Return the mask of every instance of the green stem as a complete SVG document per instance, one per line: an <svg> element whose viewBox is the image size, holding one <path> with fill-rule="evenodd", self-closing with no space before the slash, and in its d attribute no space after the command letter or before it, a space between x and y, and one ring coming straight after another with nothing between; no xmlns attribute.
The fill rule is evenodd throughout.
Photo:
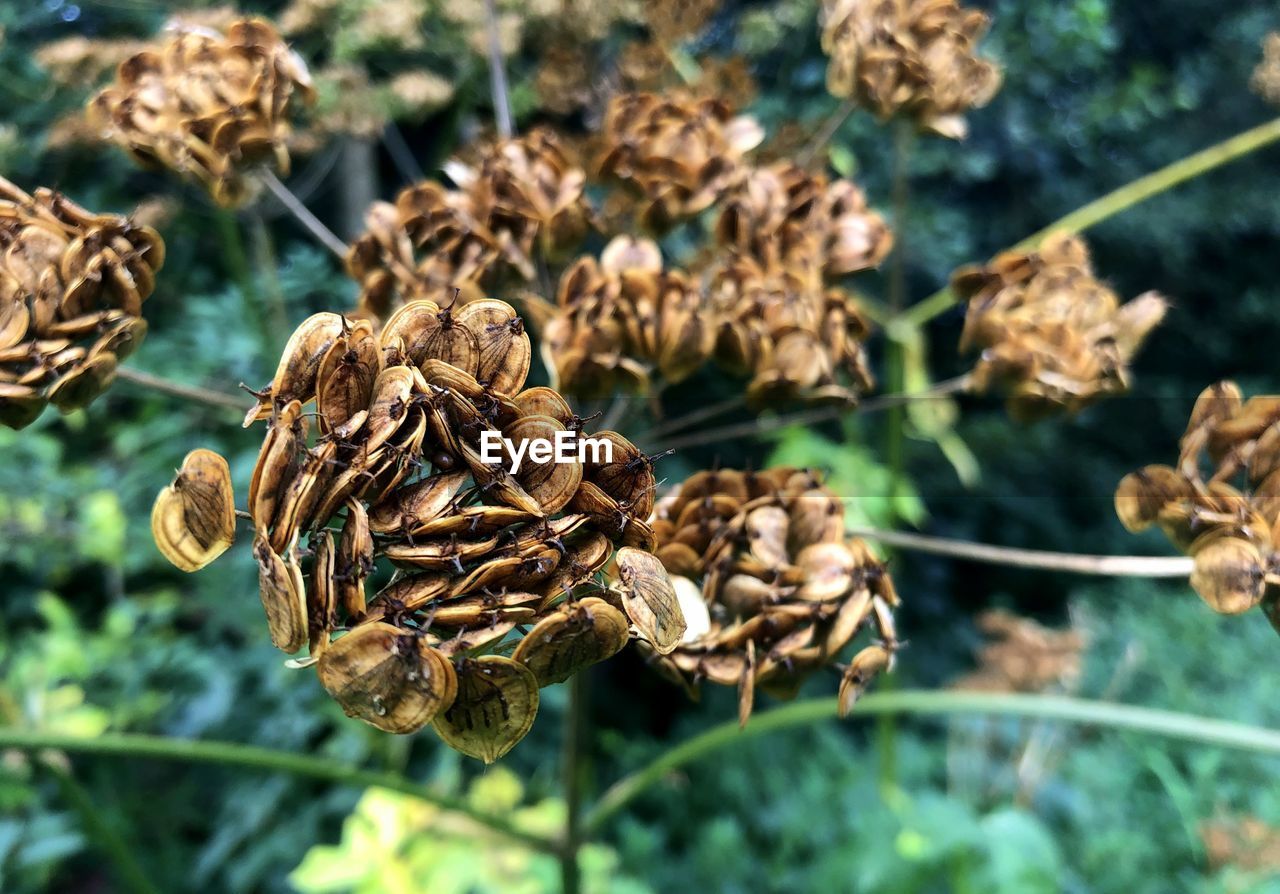
<svg viewBox="0 0 1280 894"><path fill-rule="evenodd" d="M124 840L99 814L88 793L67 770L48 759L40 764L55 779L63 796L80 816L86 838L94 842L113 867L118 881L123 888L139 894L160 894L160 890L152 883Z"/></svg>
<svg viewBox="0 0 1280 894"><path fill-rule="evenodd" d="M1019 250L1034 248L1048 234L1058 231L1076 233L1084 231L1146 200L1207 172L1280 140L1280 117L1179 160L1159 170L1131 182L1081 207L1021 241L1013 248ZM906 311L901 318L906 323L918 327L956 304L949 288L944 288Z"/></svg>
<svg viewBox="0 0 1280 894"><path fill-rule="evenodd" d="M107 734L91 737L0 727L0 750L8 748L31 752L47 749L115 757L157 759L240 767L324 780L344 785L363 787L377 786L418 798L443 809L459 813L499 834L543 852L559 855L561 848L560 842L522 830L507 819L478 810L461 798L436 792L398 775L368 770L325 758L222 741L203 741L137 734Z"/></svg>
<svg viewBox="0 0 1280 894"><path fill-rule="evenodd" d="M562 850L559 854L563 894L579 894L581 887L579 852L581 844L581 807L583 800L584 767L582 749L585 733L587 700L586 687L586 674L580 672L568 680L569 701L566 709L563 746L562 773L566 811L566 821Z"/></svg>
<svg viewBox="0 0 1280 894"><path fill-rule="evenodd" d="M918 690L868 694L855 704L852 715L914 714L924 716L959 714L978 714L1041 718L1155 735L1184 741L1280 756L1280 731L1177 712L1063 696ZM583 828L589 834L599 830L614 814L673 770L703 758L719 750L769 732L833 720L837 714L836 698L805 700L755 715L745 729L740 729L736 720L722 723L669 750L643 768L620 779L608 789L584 819Z"/></svg>

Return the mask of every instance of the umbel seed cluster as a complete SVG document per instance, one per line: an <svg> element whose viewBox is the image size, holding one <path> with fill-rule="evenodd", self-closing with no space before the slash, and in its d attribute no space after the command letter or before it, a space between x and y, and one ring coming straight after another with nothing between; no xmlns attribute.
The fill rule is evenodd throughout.
<svg viewBox="0 0 1280 894"><path fill-rule="evenodd" d="M1180 440L1177 465L1149 465L1123 478L1115 494L1116 513L1127 529L1138 533L1156 524L1176 547L1195 559L1191 585L1209 606L1222 614L1239 614L1259 605L1280 633L1280 396L1260 395L1245 400L1236 383L1224 381L1204 389L1195 403L1185 432Z"/></svg>
<svg viewBox="0 0 1280 894"><path fill-rule="evenodd" d="M480 456L487 433L498 432L506 445L557 439L557 432L583 433L584 423L553 388L524 388L532 347L519 315L505 302L484 298L455 309L424 300L403 305L377 335L368 321L318 313L295 330L274 377L246 421L266 420L267 432L247 497L262 599L273 643L290 654L306 647L322 684L347 713L391 733L411 733L430 723L451 746L487 761L500 757L528 731L538 704L538 691L614 654L634 636L662 655L673 650L685 630L673 587L651 554L656 538L648 522L656 488L651 460L615 431L593 435L612 444L611 459L587 452L585 461L540 462L525 454L517 475L509 474L510 456L490 465ZM169 552L199 553L188 544L207 541L208 518L193 519L190 500L175 502L157 501L157 514L183 509L182 523L166 517L152 520L158 537L175 540ZM611 586L596 577L613 562ZM229 503L207 511L225 518ZM187 475L174 485L188 495Z"/></svg>
<svg viewBox="0 0 1280 894"><path fill-rule="evenodd" d="M64 413L88 405L113 381L120 360L132 354L147 333L141 306L154 290L155 275L165 261L164 243L155 231L114 214L95 214L75 204L59 193L41 187L32 196L0 177L0 423L19 430L34 421L50 402Z"/></svg>

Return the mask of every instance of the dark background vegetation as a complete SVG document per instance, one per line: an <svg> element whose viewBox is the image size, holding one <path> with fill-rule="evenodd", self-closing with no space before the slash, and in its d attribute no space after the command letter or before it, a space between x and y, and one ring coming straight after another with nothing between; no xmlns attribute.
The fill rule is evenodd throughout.
<svg viewBox="0 0 1280 894"><path fill-rule="evenodd" d="M1280 891L1275 876L1209 860L1200 825L1222 816L1253 816L1280 827L1277 761L1101 731L979 720L948 723L830 723L753 739L667 779L610 826L592 883L600 890L1073 892ZM151 499L189 448L210 445L227 455L242 489L259 441L213 411L118 384L88 410L0 436L0 718L5 723L76 732L133 731L244 742L383 766L462 788L483 771L426 736L396 740L344 719L308 674L286 671L266 638L246 545L195 577L176 573L152 548L147 523ZM981 464L981 482L967 489L931 440L910 440L909 470L929 532L1013 546L1109 553L1168 551L1161 538L1127 536L1110 509L1115 481L1137 465L1170 459L1195 393L1218 378L1233 377L1250 393L1275 390L1280 298L1275 272L1280 233L1280 150L1271 148L1117 216L1090 234L1098 270L1126 297L1154 287L1172 297L1174 310L1137 360L1135 391L1070 419L1015 426L995 401L964 397L957 432ZM921 141L914 157L911 210L905 236L912 298L932 293L958 264L982 259L1096 196L1272 115L1246 87L1262 35L1280 25L1273 2L999 0L987 49L1006 65L1005 86L989 108L972 113L967 142ZM177 196L180 212L163 227L170 258L147 312L152 332L133 365L177 380L229 388L267 381L288 330L259 324L267 290L281 294L290 325L314 310L347 307L354 292L335 262L284 217L268 219L272 256L241 288L215 212L196 191L160 174L138 172L116 151L47 150L47 127L85 95L55 88L31 57L37 46L66 35L135 36L152 32L167 14L159 2L53 2L0 4L0 172L25 187L55 185L90 207L127 212L146 194ZM1280 645L1261 617L1216 618L1182 582L1099 581L899 555L893 571L908 604L899 626L909 642L893 686L942 687L971 666L976 611L998 605L1085 630L1091 639L1080 693L1275 727L1280 721L1275 675ZM73 758L75 773L163 891L279 891L316 880L288 876L313 846L337 843L360 792L286 778L152 761ZM113 879L49 776L12 755L0 762L0 891L107 891ZM838 104L825 93L813 2L727 3L698 50L749 53L762 92L753 110L771 132L793 117L815 128ZM593 672L594 775L601 784L733 712L730 693L712 693L696 706L627 657ZM830 465L874 522L888 523L876 421L859 421L683 452L663 468L670 479L711 461L763 463L771 452ZM429 38L426 56L459 90L446 110L399 127L427 169L454 149L460 132L491 115L483 63ZM888 206L891 137L869 116L854 115L835 140L839 158L879 208ZM562 692L550 690L532 735L505 760L531 802L554 797ZM955 309L930 326L930 358L938 380L965 370L954 349L963 314ZM1036 784L1019 786L1010 756L1031 736L1050 743ZM395 890L377 868L397 855L372 846L344 852L376 878L366 890ZM306 200L341 230L342 200L330 176ZM725 382L702 382L666 395L667 413L696 407ZM524 57L512 63L521 126L535 122ZM374 147L383 196L403 184L384 149ZM432 890L498 890L446 872ZM833 693L835 676L811 680L806 695Z"/></svg>

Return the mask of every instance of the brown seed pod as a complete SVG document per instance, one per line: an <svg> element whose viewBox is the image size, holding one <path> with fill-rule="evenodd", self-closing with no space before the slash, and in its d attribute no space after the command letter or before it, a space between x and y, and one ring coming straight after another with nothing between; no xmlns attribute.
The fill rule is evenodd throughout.
<svg viewBox="0 0 1280 894"><path fill-rule="evenodd" d="M386 732L404 734L416 732L449 707L456 697L458 683L452 663L432 647L424 636L383 623L369 623L358 627L335 641L321 657L317 667L321 683L348 716L362 720Z"/></svg>
<svg viewBox="0 0 1280 894"><path fill-rule="evenodd" d="M272 642L278 648L287 653L294 653L308 643L309 635L307 596L300 569L291 552L287 560L276 553L264 537L260 536L254 541L253 552L259 568L259 590Z"/></svg>
<svg viewBox="0 0 1280 894"><path fill-rule="evenodd" d="M523 663L533 672L542 687L561 682L591 665L607 659L620 650L627 642L627 621L621 612L597 597L587 597L567 604L540 621L521 641L512 655L513 660Z"/></svg>
<svg viewBox="0 0 1280 894"><path fill-rule="evenodd" d="M539 705L539 690L537 678L525 665L511 659L495 655L487 655L474 659L463 659L455 665L458 685L457 696L451 706L436 717L434 727L438 735L456 750L490 764L504 756L526 735L533 723Z"/></svg>
<svg viewBox="0 0 1280 894"><path fill-rule="evenodd" d="M151 523L153 538L158 548L173 565L184 571L193 572L206 566L231 546L235 538L234 500L228 464L222 456L205 449L197 449L187 454L173 482L158 494L152 510Z"/></svg>
<svg viewBox="0 0 1280 894"><path fill-rule="evenodd" d="M305 588L307 608L309 654L317 659L328 647L331 635L337 625L337 611L338 593L335 544L331 533L326 529L316 533L312 539L312 548L314 552L314 560L310 578L310 587Z"/></svg>
<svg viewBox="0 0 1280 894"><path fill-rule="evenodd" d="M617 551L616 559L621 600L627 615L643 637L658 654L668 654L678 645L685 633L686 626L674 588L660 560L653 554L629 547L625 547Z"/></svg>
<svg viewBox="0 0 1280 894"><path fill-rule="evenodd" d="M505 302L489 299L482 299L465 304L456 315L457 324L471 332L477 344L476 379L493 390L502 394L515 394L522 389L530 367L532 351L530 341L525 331L521 317Z"/></svg>
<svg viewBox="0 0 1280 894"><path fill-rule="evenodd" d="M1214 611L1223 614L1239 614L1252 608L1261 601L1265 588L1265 570L1258 546L1242 538L1223 536L1215 539L1195 551L1195 566L1191 576L1191 586Z"/></svg>
<svg viewBox="0 0 1280 894"><path fill-rule="evenodd" d="M866 647L856 654L842 676L838 698L838 713L841 718L847 717L856 702L864 693L874 678L891 667L894 654L882 645L877 644Z"/></svg>

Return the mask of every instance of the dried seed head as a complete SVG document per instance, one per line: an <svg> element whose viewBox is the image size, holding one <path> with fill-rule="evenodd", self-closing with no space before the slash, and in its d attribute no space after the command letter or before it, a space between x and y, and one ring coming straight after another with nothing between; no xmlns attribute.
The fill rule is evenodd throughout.
<svg viewBox="0 0 1280 894"><path fill-rule="evenodd" d="M206 566L231 546L235 538L234 500L228 464L222 456L205 449L197 449L187 454L173 482L158 494L152 510L151 523L153 539L160 550L171 563L183 571L192 572Z"/></svg>

